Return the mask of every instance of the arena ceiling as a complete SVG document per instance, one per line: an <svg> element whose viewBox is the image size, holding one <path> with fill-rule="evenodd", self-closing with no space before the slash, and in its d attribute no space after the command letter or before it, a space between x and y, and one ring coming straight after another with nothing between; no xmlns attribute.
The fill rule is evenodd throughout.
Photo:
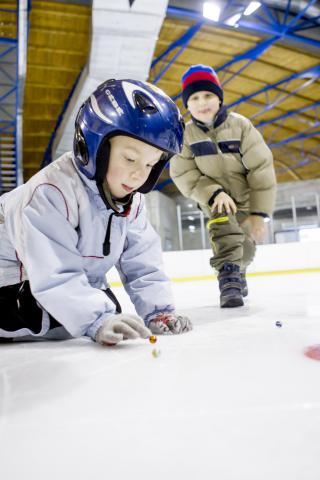
<svg viewBox="0 0 320 480"><path fill-rule="evenodd" d="M319 138L320 70L319 60L320 54L319 2L314 0L302 1L262 1L259 10L249 17L242 15L249 1L225 2L219 22L214 22L203 18L201 10L203 2L171 0L156 44L149 80L167 92L177 103L184 115L188 118L180 98L180 79L182 74L190 65L200 63L211 65L218 73L225 92L225 102L231 109L249 117L262 134L273 151L278 182L285 182L320 178ZM54 135L55 127L74 84L87 59L90 43L91 6L89 1L61 2L52 2L33 0L30 15L26 81L23 108L23 162L24 178L27 179L38 170ZM0 10L0 36L10 37L16 35L16 25L11 14ZM166 170L159 181L159 189L172 196L178 193ZM231 25L231 17L238 14L237 24Z"/></svg>
<svg viewBox="0 0 320 480"><path fill-rule="evenodd" d="M174 99L184 115L188 118L180 97L181 75L190 65L201 63L212 66L217 72L224 88L225 102L231 109L250 118L262 134L273 152L278 182L305 180L320 178L320 140L319 136L320 90L320 67L319 63L320 51L319 2L291 2L291 11L287 10L288 2L277 2L277 7L269 8L264 1L253 18L241 16L237 28L223 24L223 20L242 11L241 2L237 2L238 7L225 12L219 25L204 19L201 11L203 2L195 1L171 1L156 47L153 64L150 74L150 80L169 94ZM167 170L160 179L160 190L173 195L177 190L170 180ZM251 2L242 2L243 7Z"/></svg>

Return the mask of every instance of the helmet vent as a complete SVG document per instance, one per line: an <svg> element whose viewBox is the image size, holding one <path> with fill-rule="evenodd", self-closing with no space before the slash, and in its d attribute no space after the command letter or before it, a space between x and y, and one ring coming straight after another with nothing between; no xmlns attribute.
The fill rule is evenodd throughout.
<svg viewBox="0 0 320 480"><path fill-rule="evenodd" d="M76 156L83 166L87 165L89 162L89 156L87 147L85 139L82 132L81 128L77 125L75 130L74 145L75 156Z"/></svg>
<svg viewBox="0 0 320 480"><path fill-rule="evenodd" d="M136 107L140 109L144 114L154 114L158 112L158 109L149 97L140 92L135 92L134 95L134 100Z"/></svg>

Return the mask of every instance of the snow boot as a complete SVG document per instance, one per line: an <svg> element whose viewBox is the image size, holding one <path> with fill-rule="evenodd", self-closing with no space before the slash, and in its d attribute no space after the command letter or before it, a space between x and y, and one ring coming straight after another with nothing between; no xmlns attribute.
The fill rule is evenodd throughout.
<svg viewBox="0 0 320 480"><path fill-rule="evenodd" d="M240 268L239 266L231 263L225 263L219 272L218 276L220 292L220 308L230 308L242 306L244 305L242 293L241 294L242 286Z"/></svg>
<svg viewBox="0 0 320 480"><path fill-rule="evenodd" d="M240 273L241 277L241 293L243 297L246 297L248 294L248 287L246 279L246 272L242 272Z"/></svg>

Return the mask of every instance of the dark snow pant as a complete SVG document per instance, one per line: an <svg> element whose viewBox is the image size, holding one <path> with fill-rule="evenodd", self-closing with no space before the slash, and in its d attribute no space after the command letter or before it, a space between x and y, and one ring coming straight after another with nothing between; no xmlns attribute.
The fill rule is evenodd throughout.
<svg viewBox="0 0 320 480"><path fill-rule="evenodd" d="M38 305L30 290L30 286L28 280L20 283L0 288L0 328L8 332L14 332L23 328L27 328L36 334L41 331L42 321L42 310ZM61 326L54 318L50 316L50 329Z"/></svg>
<svg viewBox="0 0 320 480"><path fill-rule="evenodd" d="M12 332L12 337L16 337L13 333L23 328L27 328L35 334L41 332L42 322L42 310L38 305L30 290L30 286L28 280L20 283L4 287L0 287L0 328L8 332ZM121 313L121 307L117 299L111 290L107 289L105 293L115 305L117 313ZM50 322L49 331L63 326L49 314ZM1 338L0 332L0 342L10 342L13 338Z"/></svg>
<svg viewBox="0 0 320 480"><path fill-rule="evenodd" d="M226 262L232 263L239 266L241 272L245 272L246 268L252 261L254 257L256 249L255 243L251 238L248 228L242 226L242 222L248 217L249 213L242 211L238 211L236 215L224 213L220 214L216 213L210 215L210 219L207 224L209 232L209 236L214 255L210 260L211 266L219 271Z"/></svg>

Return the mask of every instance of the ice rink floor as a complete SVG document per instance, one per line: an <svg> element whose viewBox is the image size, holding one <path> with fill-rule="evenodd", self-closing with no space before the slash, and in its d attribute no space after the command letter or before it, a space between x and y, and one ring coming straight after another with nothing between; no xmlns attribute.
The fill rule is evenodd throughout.
<svg viewBox="0 0 320 480"><path fill-rule="evenodd" d="M100 347L85 339L54 343L0 345L0 476L2 480L96 480L100 479L125 480L320 480L320 362L306 357L303 351L310 345L320 344L320 273L252 277L248 279L250 294L245 306L237 309L218 309L218 290L215 282L206 281L173 284L178 307L194 320L194 331L181 336L159 338L155 347L146 341L127 342L115 348ZM157 359L151 354L154 347L162 351ZM281 328L275 325L276 321L282 322Z"/></svg>

